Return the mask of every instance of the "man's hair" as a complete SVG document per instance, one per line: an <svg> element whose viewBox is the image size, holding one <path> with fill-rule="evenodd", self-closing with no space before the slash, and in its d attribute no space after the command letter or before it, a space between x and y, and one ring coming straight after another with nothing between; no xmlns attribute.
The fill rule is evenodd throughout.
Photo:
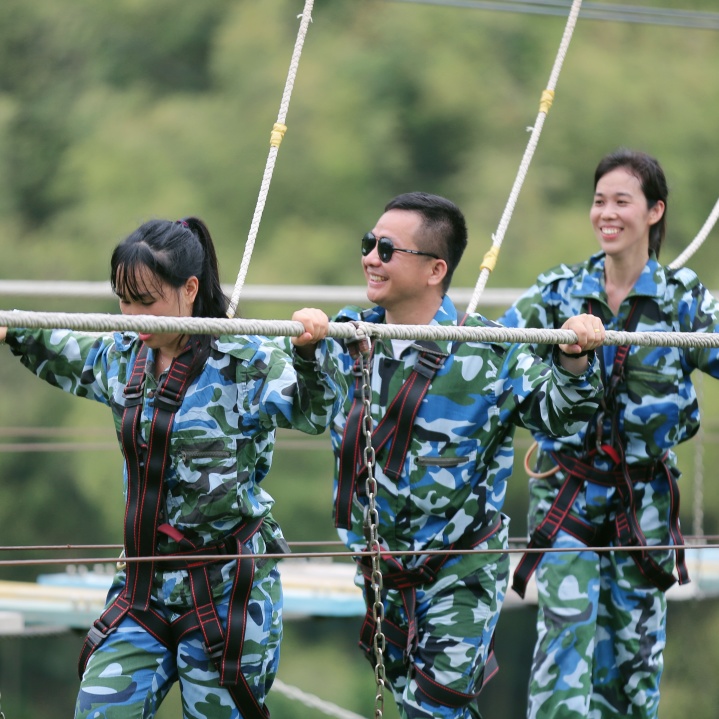
<svg viewBox="0 0 719 719"><path fill-rule="evenodd" d="M446 293L450 285L453 274L460 261L467 244L467 230L464 215L454 203L443 197L422 192L411 192L399 195L388 202L384 209L386 212L394 209L417 212L422 216L422 232L418 244L418 249L438 255L447 262L447 273L443 281L443 291Z"/></svg>

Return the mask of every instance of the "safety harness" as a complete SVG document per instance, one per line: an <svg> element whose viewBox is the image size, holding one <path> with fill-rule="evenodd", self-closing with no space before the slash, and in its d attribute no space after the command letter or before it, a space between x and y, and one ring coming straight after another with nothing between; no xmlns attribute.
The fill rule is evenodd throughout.
<svg viewBox="0 0 719 719"><path fill-rule="evenodd" d="M679 584L689 582L682 546L684 542L679 525L679 490L676 478L666 463L665 458L649 463L628 465L625 460L625 452L618 428L619 408L617 400L618 386L625 378L625 363L630 349L629 345L618 346L610 377L605 382L605 392L598 411L587 433L587 445L584 457L580 459L566 454L552 452L551 455L566 477L545 517L531 535L527 548L541 550L551 547L558 532L564 530L587 546L609 546L613 540L619 547L646 547L647 542L637 518L638 501L635 484L651 482L661 471L666 476L670 494L669 530L672 541L678 547L675 551ZM622 503L613 522L601 527L596 527L573 515L571 509L575 500L587 481L616 489ZM645 579L664 592L676 582L676 578L655 561L650 551L638 550L629 553ZM543 551L523 554L513 576L513 589L524 598L528 581L542 559ZM635 331L646 297L636 297L632 305L623 330L628 332ZM596 468L592 461L599 455L610 458L614 464L614 469L604 471ZM611 418L611 435L607 442L602 435L605 416ZM589 313L599 317L606 323L599 306L594 306L589 300ZM605 379L607 375L602 352L598 352ZM593 436L594 447L589 446Z"/></svg>
<svg viewBox="0 0 719 719"><path fill-rule="evenodd" d="M168 649L175 649L183 636L198 629L202 632L206 652L220 673L219 683L229 691L242 715L248 719L267 719L269 711L257 702L241 671L241 661L247 611L254 575L253 557L241 557L245 543L261 528L262 518L243 523L221 541L205 545L192 542L175 528L161 520L164 505L163 478L168 463L171 432L174 417L193 378L189 372L198 345L190 343L182 354L175 359L154 393L154 412L148 439L144 443L140 431L140 420L142 415L147 347L142 345L124 392L125 406L118 434L123 448L128 478L124 536L125 555L127 559L156 556L158 534L164 534L179 544L181 550L170 554L178 560L148 561L128 561L126 565L126 581L122 590L89 630L81 651L78 670L81 678L91 654L117 628L124 617L130 616ZM151 595L156 565L159 570L185 569L188 573L194 608L171 622L151 605ZM213 598L209 567L218 560L203 560L203 555L224 555L238 556L227 621L227 630L223 629Z"/></svg>
<svg viewBox="0 0 719 719"><path fill-rule="evenodd" d="M414 343L422 347L412 371L387 409L384 416L372 432L372 447L376 452L392 441L383 470L388 477L395 480L400 476L410 444L412 429L423 399L434 377L449 356L428 340ZM365 437L362 428L364 423L363 380L360 363L358 358L353 367L354 382L353 401L348 413L339 454L338 488L335 509L335 527L350 528L353 496L363 497L365 493L363 478L367 477L367 468L364 462ZM418 644L416 617L416 587L433 583L451 554L431 554L417 566L409 569L391 554L381 554L387 569L382 575L383 599L388 589L395 589L399 591L407 619L407 629L401 627L384 618L381 625L386 639L403 651L405 662L409 665ZM462 693L438 684L415 665L413 669L419 692L429 701L453 708L465 707L476 699L482 687L499 669L491 645L487 660L474 693ZM376 622L372 599L372 562L369 556L355 558L365 581L366 614L360 632L359 646L364 650L370 662L374 662L373 650ZM502 524L498 515L494 520L469 537L447 547L448 551L474 547L490 538Z"/></svg>

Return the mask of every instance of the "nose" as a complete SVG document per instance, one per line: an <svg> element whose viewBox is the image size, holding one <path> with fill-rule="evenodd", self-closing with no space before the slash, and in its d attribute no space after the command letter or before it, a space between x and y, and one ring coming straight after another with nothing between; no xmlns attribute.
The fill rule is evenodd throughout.
<svg viewBox="0 0 719 719"><path fill-rule="evenodd" d="M611 203L606 203L602 208L601 217L612 217L616 216L616 207Z"/></svg>
<svg viewBox="0 0 719 719"><path fill-rule="evenodd" d="M373 248L367 255L363 255L362 258L363 264L368 265L375 265L382 264L378 254L378 246L376 243Z"/></svg>

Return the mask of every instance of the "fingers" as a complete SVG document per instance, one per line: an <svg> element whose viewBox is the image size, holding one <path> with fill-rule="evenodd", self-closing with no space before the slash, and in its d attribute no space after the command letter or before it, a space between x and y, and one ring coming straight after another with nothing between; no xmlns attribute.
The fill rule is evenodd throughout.
<svg viewBox="0 0 719 719"><path fill-rule="evenodd" d="M292 343L296 346L302 346L310 344L314 344L325 338L328 330L329 320L326 314L321 310L314 308L304 308L295 312L292 316L292 320L303 323L305 331L302 335L292 338Z"/></svg>
<svg viewBox="0 0 719 719"><path fill-rule="evenodd" d="M605 329L600 318L587 314L583 314L569 318L561 328L571 330L577 335L577 342L573 344L560 344L559 349L569 354L578 354L581 352L592 350L603 344L605 337Z"/></svg>

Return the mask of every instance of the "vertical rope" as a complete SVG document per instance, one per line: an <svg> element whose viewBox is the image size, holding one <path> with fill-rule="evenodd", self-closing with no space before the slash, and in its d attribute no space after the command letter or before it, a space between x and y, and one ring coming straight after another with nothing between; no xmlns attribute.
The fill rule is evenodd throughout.
<svg viewBox="0 0 719 719"><path fill-rule="evenodd" d="M553 101L555 88L574 30L581 5L581 0L574 0L571 8L557 55L546 89L542 93L539 112L533 128L530 138L497 230L492 236L493 245L484 258L480 266L480 275L466 311L470 313L475 311L480 297L485 287L490 273L494 268L504 236L535 150L543 127L544 121Z"/></svg>
<svg viewBox="0 0 719 719"><path fill-rule="evenodd" d="M701 422L694 439L693 515L692 532L695 537L704 537L704 528L703 524L704 518L704 450L705 434ZM695 385L700 406L703 404L703 396L704 378L702 373L698 371ZM702 553L699 549L697 553L697 565L694 572L697 585L701 587L702 575Z"/></svg>
<svg viewBox="0 0 719 719"><path fill-rule="evenodd" d="M277 119L271 134L270 149L268 156L257 202L240 268L228 309L227 314L232 319L235 315L239 299L249 266L262 215L266 201L279 147L287 129L285 123L291 96L304 43L311 17L314 0L306 0L300 23Z"/></svg>
<svg viewBox="0 0 719 719"><path fill-rule="evenodd" d="M719 198L713 209L698 234L686 249L672 262L667 266L671 269L677 269L683 266L690 257L700 248L719 217Z"/></svg>

